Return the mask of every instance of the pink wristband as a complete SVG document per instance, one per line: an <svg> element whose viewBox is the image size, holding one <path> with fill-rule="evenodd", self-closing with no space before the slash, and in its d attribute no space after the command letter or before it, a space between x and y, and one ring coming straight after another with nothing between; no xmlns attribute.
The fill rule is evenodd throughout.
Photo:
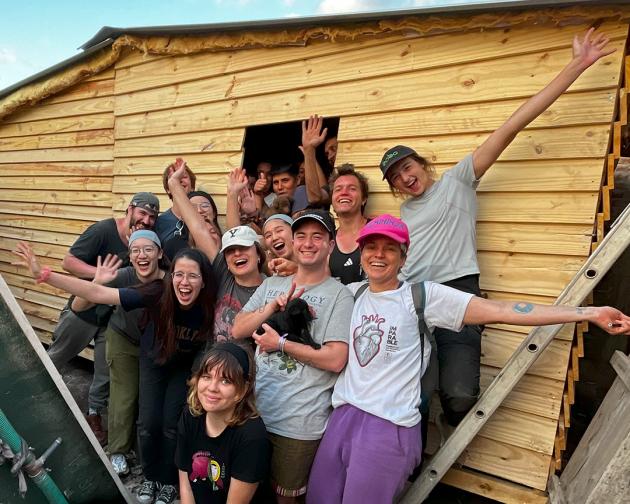
<svg viewBox="0 0 630 504"><path fill-rule="evenodd" d="M39 284L47 282L48 279L51 273L51 268L47 266L45 266L41 268L40 274L36 281Z"/></svg>

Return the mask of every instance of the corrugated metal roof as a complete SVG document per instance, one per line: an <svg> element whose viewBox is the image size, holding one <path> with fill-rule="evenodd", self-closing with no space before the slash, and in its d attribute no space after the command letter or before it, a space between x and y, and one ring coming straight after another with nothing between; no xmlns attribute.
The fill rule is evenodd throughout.
<svg viewBox="0 0 630 504"><path fill-rule="evenodd" d="M418 16L434 14L446 15L477 14L484 12L523 10L535 7L560 7L591 4L603 4L597 0L578 0L568 1L546 0L501 0L488 3L449 5L375 12L367 12L339 15L313 16L224 23L185 25L170 25L147 27L131 27L123 28L104 26L89 40L81 46L82 52L6 88L0 90L0 99L23 86L42 80L81 61L98 50L108 46L118 37L124 34L140 36L176 36L187 35L198 36L220 32L267 30L297 28L316 25L325 26L353 23L367 22L411 16ZM626 4L629 0L613 0L604 2L608 4Z"/></svg>

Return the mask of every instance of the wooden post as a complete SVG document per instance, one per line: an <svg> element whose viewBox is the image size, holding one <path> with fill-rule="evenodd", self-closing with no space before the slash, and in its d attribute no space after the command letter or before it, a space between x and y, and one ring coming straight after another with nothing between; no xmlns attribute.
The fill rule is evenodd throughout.
<svg viewBox="0 0 630 504"><path fill-rule="evenodd" d="M585 503L616 503L627 502L630 495L630 420L630 357L617 350L610 361L618 375L561 476L559 482L552 477L550 481L550 494L555 495L550 502L561 502L554 499L559 495L564 495L567 502L578 504Z"/></svg>

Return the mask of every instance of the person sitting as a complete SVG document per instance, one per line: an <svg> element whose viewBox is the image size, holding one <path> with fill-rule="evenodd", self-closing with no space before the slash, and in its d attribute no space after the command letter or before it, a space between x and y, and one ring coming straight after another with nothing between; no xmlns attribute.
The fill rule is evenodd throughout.
<svg viewBox="0 0 630 504"><path fill-rule="evenodd" d="M189 382L187 406L179 422L175 462L179 470L180 503L185 504L204 503L249 503L254 496L259 484L266 479L269 467L270 447L264 424L256 409L254 393L255 366L248 350L232 342L216 344L202 357Z"/></svg>
<svg viewBox="0 0 630 504"><path fill-rule="evenodd" d="M457 331L465 324L481 324L550 325L581 321L589 321L611 334L630 334L630 317L611 307L581 307L536 305L525 301L499 301L489 300L430 281L413 284L399 281L398 275L406 260L410 241L408 229L404 222L390 215L383 215L373 219L363 227L358 236L362 263L369 281L348 285L355 297L349 341L350 349L347 365L336 382L332 397L333 411L316 455L308 484L307 503L385 503L395 502L410 474L420 462L422 453L421 414L419 407L424 399L421 378L429 363L431 348L425 332L442 327Z"/></svg>

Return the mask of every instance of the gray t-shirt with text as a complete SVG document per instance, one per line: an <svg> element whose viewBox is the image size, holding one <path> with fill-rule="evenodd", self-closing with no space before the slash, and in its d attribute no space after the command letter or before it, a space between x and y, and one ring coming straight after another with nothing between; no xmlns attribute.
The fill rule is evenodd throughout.
<svg viewBox="0 0 630 504"><path fill-rule="evenodd" d="M322 370L300 362L287 355L275 352L269 354L256 352L257 373L256 378L256 393L257 405L268 431L278 435L301 440L316 440L322 437L332 408L331 395L338 373ZM315 312L316 317L311 326L311 337L320 344L336 341L347 343L354 300L349 290L337 281L329 277L321 283L313 286L308 286L301 296ZM289 291L293 281L293 276L266 278L242 310L251 312L257 310L280 295Z"/></svg>

